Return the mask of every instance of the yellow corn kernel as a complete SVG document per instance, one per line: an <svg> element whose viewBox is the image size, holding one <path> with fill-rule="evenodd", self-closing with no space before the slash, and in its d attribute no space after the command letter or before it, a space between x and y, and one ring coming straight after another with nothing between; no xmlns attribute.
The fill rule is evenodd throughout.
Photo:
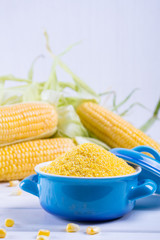
<svg viewBox="0 0 160 240"><path fill-rule="evenodd" d="M12 180L14 181L9 181L9 185L10 187L14 187L19 185L19 181L17 180Z"/></svg>
<svg viewBox="0 0 160 240"><path fill-rule="evenodd" d="M127 164L127 162L101 147L95 144L89 143L84 143L73 148L72 150L57 158L49 164L48 165L41 168L41 171L51 174L67 176L84 177L106 177L126 175L131 174L135 172L134 168Z"/></svg>
<svg viewBox="0 0 160 240"><path fill-rule="evenodd" d="M48 237L42 235L38 235L40 236L37 236L36 240L48 240Z"/></svg>
<svg viewBox="0 0 160 240"><path fill-rule="evenodd" d="M0 231L0 238L5 238L7 233L5 229L1 228Z"/></svg>
<svg viewBox="0 0 160 240"><path fill-rule="evenodd" d="M14 226L14 220L13 219L9 219L9 218L5 220L5 225L6 227L10 227Z"/></svg>
<svg viewBox="0 0 160 240"><path fill-rule="evenodd" d="M79 225L73 223L69 223L68 225L67 223L66 230L66 231L70 233L79 231L80 229Z"/></svg>
<svg viewBox="0 0 160 240"><path fill-rule="evenodd" d="M50 236L50 232L51 231L47 230L40 229L37 236L45 236L49 237Z"/></svg>
<svg viewBox="0 0 160 240"><path fill-rule="evenodd" d="M34 168L37 164L48 161L51 161L68 151L72 149L75 145L71 139L67 138L50 138L52 139L47 139L30 141L21 143L13 144L13 145L0 148L0 181L8 181L14 179L22 179L30 175L35 173Z"/></svg>
<svg viewBox="0 0 160 240"><path fill-rule="evenodd" d="M57 128L58 120L58 116L54 106L51 105L47 103L41 102L35 102L31 103L23 103L12 105L1 107L0 108L0 146L3 146L12 144L18 142L29 140L42 138L51 136L56 132Z"/></svg>
<svg viewBox="0 0 160 240"><path fill-rule="evenodd" d="M92 235L96 234L100 232L100 228L98 227L93 227L89 226L88 228L87 226L86 232L87 234Z"/></svg>
<svg viewBox="0 0 160 240"><path fill-rule="evenodd" d="M130 149L140 145L146 145L152 147L158 151L159 153L160 151L160 144L159 144L144 133L138 129L137 129L118 115L102 107L95 103L91 102L87 102L80 104L77 109L77 112L81 120L85 127L101 140L105 142L107 144L112 148L121 147Z"/></svg>
<svg viewBox="0 0 160 240"><path fill-rule="evenodd" d="M22 194L22 190L20 189L18 189L10 194L13 196L20 196Z"/></svg>

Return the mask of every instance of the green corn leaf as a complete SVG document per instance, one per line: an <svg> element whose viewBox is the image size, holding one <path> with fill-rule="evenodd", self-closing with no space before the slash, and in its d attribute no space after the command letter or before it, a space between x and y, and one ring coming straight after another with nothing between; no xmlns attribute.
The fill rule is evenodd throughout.
<svg viewBox="0 0 160 240"><path fill-rule="evenodd" d="M58 55L60 57L64 55L69 52L72 48L82 43L82 41L79 41L75 43L66 48L63 52Z"/></svg>
<svg viewBox="0 0 160 240"><path fill-rule="evenodd" d="M27 84L23 85L15 86L4 88L10 90L24 89L29 85Z"/></svg>
<svg viewBox="0 0 160 240"><path fill-rule="evenodd" d="M2 104L2 100L4 92L3 90L4 90L5 81L3 80L4 81L0 81L0 94L1 92L0 97L0 106Z"/></svg>
<svg viewBox="0 0 160 240"><path fill-rule="evenodd" d="M96 102L95 99L91 99L90 97L89 100L86 96L86 99L84 95L83 97L63 97L59 103L59 106L63 106L72 105L75 109L82 103L86 101L91 101Z"/></svg>
<svg viewBox="0 0 160 240"><path fill-rule="evenodd" d="M24 90L22 89L14 89L16 90L8 89L4 89L3 96L2 94L1 101L1 105L3 106L5 105L9 105L22 102L23 100L23 96Z"/></svg>
<svg viewBox="0 0 160 240"><path fill-rule="evenodd" d="M63 92L59 92L51 89L46 89L48 90L43 90L41 93L41 100L49 103L53 105L58 106L62 93Z"/></svg>
<svg viewBox="0 0 160 240"><path fill-rule="evenodd" d="M46 40L46 45L47 49L51 55L53 57L54 61L58 62L59 66L66 72L71 76L77 86L77 92L84 92L89 94L92 95L92 99L93 97L98 101L99 101L99 97L98 94L97 94L84 82L75 74L74 74L68 66L64 63L63 63L59 57L54 55L51 49L49 42L49 38L47 32L44 33ZM70 50L70 47L69 48Z"/></svg>
<svg viewBox="0 0 160 240"><path fill-rule="evenodd" d="M153 115L157 117L160 110L160 98L155 108Z"/></svg>
<svg viewBox="0 0 160 240"><path fill-rule="evenodd" d="M126 110L119 114L120 116L124 116L132 109L136 106L139 106L144 109L148 111L150 111L147 107L142 104L138 102L134 102L136 103L131 104Z"/></svg>
<svg viewBox="0 0 160 240"><path fill-rule="evenodd" d="M147 120L147 121L144 125L140 127L140 130L144 132L147 132L149 129L158 119L157 117L151 117L151 118Z"/></svg>
<svg viewBox="0 0 160 240"><path fill-rule="evenodd" d="M114 94L116 93L113 91L108 91L100 93L99 94L100 97L107 95Z"/></svg>
<svg viewBox="0 0 160 240"><path fill-rule="evenodd" d="M56 58L55 61L54 61L52 66L50 75L48 81L45 82L43 90L51 89L54 90L59 90L59 87L57 78L56 69L58 63Z"/></svg>
<svg viewBox="0 0 160 240"><path fill-rule="evenodd" d="M27 102L40 101L40 96L38 84L39 83L33 82L27 86L24 92L23 97L23 102Z"/></svg>
<svg viewBox="0 0 160 240"><path fill-rule="evenodd" d="M112 104L116 107L113 107L112 111L116 111L117 112L119 108L127 102L131 97L138 89L137 88L133 90L132 90L130 94L122 101L120 103L116 105L116 97L115 95L114 104Z"/></svg>
<svg viewBox="0 0 160 240"><path fill-rule="evenodd" d="M29 79L17 78L11 74L3 76L0 77L0 81L7 81L8 80L18 82L26 82L30 83L31 81Z"/></svg>
<svg viewBox="0 0 160 240"><path fill-rule="evenodd" d="M61 136L66 136L72 138L77 136L81 136L88 137L88 132L82 124L79 117L76 112L72 105L67 105L69 106L65 106L57 108L58 114L58 120L59 118L58 125L58 135Z"/></svg>
<svg viewBox="0 0 160 240"><path fill-rule="evenodd" d="M68 82L59 82L59 86L61 89L62 90L66 88L69 88L75 91L77 91L77 87L76 84L75 84Z"/></svg>
<svg viewBox="0 0 160 240"><path fill-rule="evenodd" d="M34 70L34 66L38 59L39 59L45 56L41 55L39 56L37 56L33 61L29 70L28 75L28 80L32 81L33 79Z"/></svg>
<svg viewBox="0 0 160 240"><path fill-rule="evenodd" d="M68 73L70 75L71 75L72 78L77 85L80 92L81 91L88 92L90 94L96 97L97 99L98 97L98 95L86 84L76 75L69 69L71 68L68 68L66 64L65 64L61 61L59 60L58 62L62 69Z"/></svg>
<svg viewBox="0 0 160 240"><path fill-rule="evenodd" d="M102 97L108 95L109 95L113 96L112 107L115 108L116 108L116 96L117 98L116 93L115 91L105 91L107 92L100 93L99 96Z"/></svg>
<svg viewBox="0 0 160 240"><path fill-rule="evenodd" d="M160 98L156 106L152 116L151 118L147 120L147 122L140 127L140 130L144 132L147 132L150 127L154 124L156 120L160 120L158 118L158 114L160 110Z"/></svg>

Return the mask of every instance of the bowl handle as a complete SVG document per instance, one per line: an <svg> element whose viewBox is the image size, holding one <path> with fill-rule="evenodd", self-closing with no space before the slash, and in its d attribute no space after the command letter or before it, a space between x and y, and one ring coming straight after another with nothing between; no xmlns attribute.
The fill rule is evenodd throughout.
<svg viewBox="0 0 160 240"><path fill-rule="evenodd" d="M19 186L20 186L21 189L34 195L38 197L39 197L38 181L38 176L39 175L35 174L33 175L32 175L28 177L21 181Z"/></svg>
<svg viewBox="0 0 160 240"><path fill-rule="evenodd" d="M158 153L159 152L154 149L154 148L147 146L138 146L134 148L133 149L133 150L141 153L142 152L144 152L145 154L145 152L150 154L158 161L160 161L160 154Z"/></svg>
<svg viewBox="0 0 160 240"><path fill-rule="evenodd" d="M156 191L157 187L156 183L153 181L149 179L147 179L140 181L138 184L138 186L131 188L130 193L129 191L128 199L132 201L134 201L140 198L146 197L153 194Z"/></svg>

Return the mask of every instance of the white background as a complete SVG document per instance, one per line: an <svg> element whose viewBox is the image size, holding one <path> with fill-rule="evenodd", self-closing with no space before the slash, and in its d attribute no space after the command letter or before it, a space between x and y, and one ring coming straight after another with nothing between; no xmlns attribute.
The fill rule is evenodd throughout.
<svg viewBox="0 0 160 240"><path fill-rule="evenodd" d="M156 0L0 0L0 75L11 73L17 76L25 77L33 59L40 54L44 54L45 58L41 60L36 64L35 71L35 81L47 80L50 70L52 61L45 48L45 40L43 34L45 28L49 34L51 43L53 50L56 54L62 52L68 45L83 39L83 43L70 51L63 59L71 68L77 74L97 91L113 90L117 91L119 100L123 99L129 92L135 88L141 88L131 100L130 103L137 101L141 102L153 111L155 105L160 94L160 1ZM138 107L129 114L128 119L138 127L150 116L150 113ZM160 123L156 123L148 133L152 135L155 139L159 140ZM61 75L61 80L65 80L68 77Z"/></svg>

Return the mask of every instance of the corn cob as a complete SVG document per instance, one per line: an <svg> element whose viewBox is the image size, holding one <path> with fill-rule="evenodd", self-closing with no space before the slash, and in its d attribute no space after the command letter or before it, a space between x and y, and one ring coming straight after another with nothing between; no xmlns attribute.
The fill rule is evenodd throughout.
<svg viewBox="0 0 160 240"><path fill-rule="evenodd" d="M24 103L12 105L10 106L0 107L0 146L3 146L26 140L29 140L41 138L48 137L54 134L57 129L58 117L55 108L51 105L47 103L35 102L33 103Z"/></svg>
<svg viewBox="0 0 160 240"><path fill-rule="evenodd" d="M54 138L50 139L47 139L30 141L7 146L0 148L0 181L7 181L15 179L21 179L29 175L34 173L34 167L38 164L42 162L51 161L55 159L57 157L72 149L73 146L75 146L72 140L68 138Z"/></svg>
<svg viewBox="0 0 160 240"><path fill-rule="evenodd" d="M82 122L86 128L111 147L113 148L116 147L121 147L130 149L137 146L141 145L145 145L150 146L157 150L159 153L160 151L160 145L141 131L137 129L132 125L128 122L123 119L118 115L102 107L95 103L91 102L86 102L82 104L77 108L77 112Z"/></svg>

